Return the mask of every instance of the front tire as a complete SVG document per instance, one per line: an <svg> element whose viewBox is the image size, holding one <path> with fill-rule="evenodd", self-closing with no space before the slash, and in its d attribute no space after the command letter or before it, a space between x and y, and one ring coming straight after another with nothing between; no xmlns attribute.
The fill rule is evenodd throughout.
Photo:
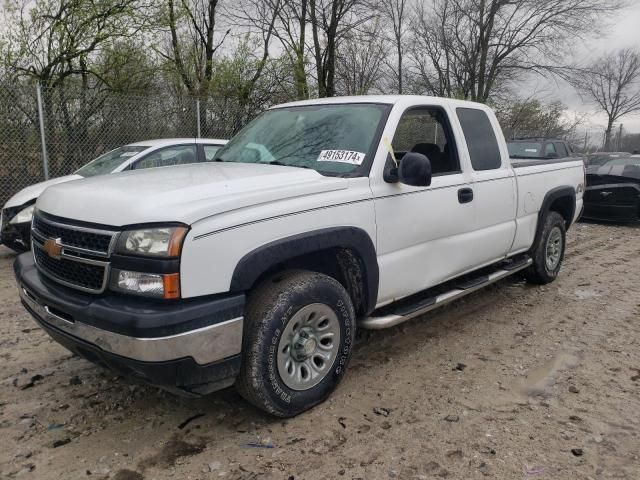
<svg viewBox="0 0 640 480"><path fill-rule="evenodd" d="M534 263L525 271L524 276L528 282L541 285L550 283L556 279L561 268L564 256L566 241L566 228L564 218L557 212L552 211L547 213L543 220L542 228L530 253Z"/></svg>
<svg viewBox="0 0 640 480"><path fill-rule="evenodd" d="M245 332L243 340L243 361L236 387L243 397L252 404L278 417L292 417L322 402L336 387L346 371L355 337L355 312L350 297L342 285L333 278L323 274L305 271L287 271L267 279L249 296L245 320Z"/></svg>

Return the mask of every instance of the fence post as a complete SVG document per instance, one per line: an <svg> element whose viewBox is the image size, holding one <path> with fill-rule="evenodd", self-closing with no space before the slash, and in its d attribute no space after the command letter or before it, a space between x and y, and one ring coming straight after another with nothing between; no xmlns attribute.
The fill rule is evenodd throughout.
<svg viewBox="0 0 640 480"><path fill-rule="evenodd" d="M201 124L200 105L200 100L198 99L196 100L197 120L197 138L201 138Z"/></svg>
<svg viewBox="0 0 640 480"><path fill-rule="evenodd" d="M43 111L42 98L41 87L39 82L36 87L37 91L37 97L38 111L40 131L42 151L43 163L43 167L44 179L49 180L48 159L45 134L44 112Z"/></svg>

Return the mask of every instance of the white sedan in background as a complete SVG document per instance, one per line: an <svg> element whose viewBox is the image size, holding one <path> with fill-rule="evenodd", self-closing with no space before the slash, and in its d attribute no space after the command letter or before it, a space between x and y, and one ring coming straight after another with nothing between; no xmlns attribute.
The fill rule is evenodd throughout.
<svg viewBox="0 0 640 480"><path fill-rule="evenodd" d="M134 143L120 147L108 152L93 160L72 174L52 179L32 185L21 190L10 198L3 207L0 219L0 243L18 252L30 249L30 223L38 196L49 186L83 178L131 170L135 170L167 166L212 161L220 148L227 143L227 140L215 139L178 138L151 140Z"/></svg>

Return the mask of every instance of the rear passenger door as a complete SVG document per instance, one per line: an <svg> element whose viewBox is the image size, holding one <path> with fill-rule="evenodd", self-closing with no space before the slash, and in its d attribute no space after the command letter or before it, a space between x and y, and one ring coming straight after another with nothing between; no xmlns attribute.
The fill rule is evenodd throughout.
<svg viewBox="0 0 640 480"><path fill-rule="evenodd" d="M499 140L504 144L502 137L498 138L495 132L501 132L498 122L493 115L489 116L485 111L480 109L458 107L456 112L466 144L466 150L471 168L471 186L475 211L473 222L473 247L477 266L492 263L505 257L515 239L517 198L515 175L509 163L507 151L501 153Z"/></svg>

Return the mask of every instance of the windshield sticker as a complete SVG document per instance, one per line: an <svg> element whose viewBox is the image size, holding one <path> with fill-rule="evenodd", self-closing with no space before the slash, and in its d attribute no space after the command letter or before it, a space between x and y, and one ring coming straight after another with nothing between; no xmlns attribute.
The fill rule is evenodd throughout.
<svg viewBox="0 0 640 480"><path fill-rule="evenodd" d="M365 153L353 151L341 150L322 150L319 155L317 161L320 162L330 162L345 163L353 165L361 165L365 158Z"/></svg>
<svg viewBox="0 0 640 480"><path fill-rule="evenodd" d="M537 149L533 148L534 149L530 148L526 148L525 151L531 153L536 153L537 151Z"/></svg>
<svg viewBox="0 0 640 480"><path fill-rule="evenodd" d="M121 159L123 157L131 157L136 155L141 152L137 152L131 151L133 152L124 152L120 155Z"/></svg>

